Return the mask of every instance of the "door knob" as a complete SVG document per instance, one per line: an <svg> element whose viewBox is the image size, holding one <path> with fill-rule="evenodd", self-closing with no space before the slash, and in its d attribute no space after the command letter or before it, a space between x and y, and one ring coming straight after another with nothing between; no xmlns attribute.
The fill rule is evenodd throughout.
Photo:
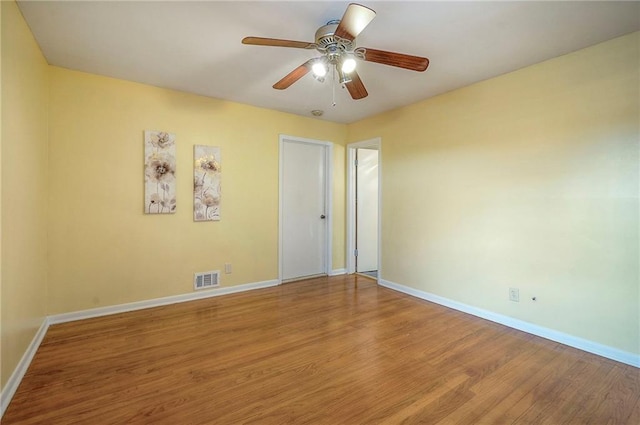
<svg viewBox="0 0 640 425"><path fill-rule="evenodd" d="M325 219L326 217L323 213L320 217L321 219Z"/></svg>

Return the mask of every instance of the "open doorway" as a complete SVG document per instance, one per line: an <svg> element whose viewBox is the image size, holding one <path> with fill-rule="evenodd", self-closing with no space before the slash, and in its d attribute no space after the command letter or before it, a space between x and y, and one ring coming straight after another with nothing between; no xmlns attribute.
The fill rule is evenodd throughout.
<svg viewBox="0 0 640 425"><path fill-rule="evenodd" d="M374 278L378 280L380 276L380 182L381 169L380 164L381 140L378 138L347 145L347 177L347 272L363 274Z"/></svg>

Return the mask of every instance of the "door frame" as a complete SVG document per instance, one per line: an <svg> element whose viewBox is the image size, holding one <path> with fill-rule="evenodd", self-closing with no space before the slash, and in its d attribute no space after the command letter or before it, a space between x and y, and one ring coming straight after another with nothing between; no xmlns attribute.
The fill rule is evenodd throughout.
<svg viewBox="0 0 640 425"><path fill-rule="evenodd" d="M332 268L332 253L333 207L332 203L333 193L333 143L328 141L324 141L281 134L279 134L279 204L278 208L279 212L278 225L278 283L282 285L283 261L283 189L284 143L295 143L316 145L324 147L325 197L325 247L324 252L325 256L324 273L330 276Z"/></svg>
<svg viewBox="0 0 640 425"><path fill-rule="evenodd" d="M348 275L356 272L355 246L356 244L356 210L355 206L356 184L356 169L355 165L356 149L361 148L374 148L378 150L378 244L377 251L378 273L378 282L381 278L382 269L381 258L381 227L382 197L382 141L380 137L347 144L347 192L346 249L346 267Z"/></svg>

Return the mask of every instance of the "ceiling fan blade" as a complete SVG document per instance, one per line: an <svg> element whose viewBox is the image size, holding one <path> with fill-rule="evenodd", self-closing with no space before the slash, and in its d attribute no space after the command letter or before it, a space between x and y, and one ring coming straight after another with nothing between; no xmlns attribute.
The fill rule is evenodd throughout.
<svg viewBox="0 0 640 425"><path fill-rule="evenodd" d="M335 36L346 39L351 40L355 39L368 24L375 18L376 14L374 10L359 4L351 3L347 8L335 32Z"/></svg>
<svg viewBox="0 0 640 425"><path fill-rule="evenodd" d="M279 81L273 85L274 89L282 90L287 88L304 76L310 71L312 62L315 60L311 59L293 70Z"/></svg>
<svg viewBox="0 0 640 425"><path fill-rule="evenodd" d="M365 61L373 62L407 69L422 72L426 70L429 64L429 59L421 57L403 54L395 52L391 52L374 49L365 48Z"/></svg>
<svg viewBox="0 0 640 425"><path fill-rule="evenodd" d="M271 38L253 37L245 37L242 41L243 44L253 45L268 46L282 47L303 48L312 48L316 46L313 43L297 41L278 39Z"/></svg>
<svg viewBox="0 0 640 425"><path fill-rule="evenodd" d="M368 93L362 81L355 70L349 74L351 81L344 83L349 92L351 96L354 100L358 100L367 97Z"/></svg>

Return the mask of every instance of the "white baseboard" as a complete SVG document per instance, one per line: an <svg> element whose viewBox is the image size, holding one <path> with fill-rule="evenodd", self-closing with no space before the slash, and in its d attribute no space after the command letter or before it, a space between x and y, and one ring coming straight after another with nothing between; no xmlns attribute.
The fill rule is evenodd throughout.
<svg viewBox="0 0 640 425"><path fill-rule="evenodd" d="M623 363L640 368L640 355L628 352L612 347L564 333L507 316L451 300L443 297L386 280L380 279L379 284L385 287L450 308L488 320L531 334L607 358Z"/></svg>
<svg viewBox="0 0 640 425"><path fill-rule="evenodd" d="M40 326L19 362L0 393L0 418L3 416L12 398L21 382L47 331L49 326L49 322L47 317L45 317Z"/></svg>
<svg viewBox="0 0 640 425"><path fill-rule="evenodd" d="M260 282L217 288L191 293L148 300L111 306L53 315L45 317L40 327L0 394L0 418L3 416L9 404L28 368L50 325L85 319L155 307L235 293L275 286L279 284L278 279Z"/></svg>
<svg viewBox="0 0 640 425"><path fill-rule="evenodd" d="M214 288L190 293L147 300L111 306L102 307L74 312L58 314L49 316L49 324L56 324L85 319L127 312L143 309L196 300L223 295L276 286L279 284L278 280L269 280L260 282L244 284L234 286Z"/></svg>
<svg viewBox="0 0 640 425"><path fill-rule="evenodd" d="M346 274L346 269L344 268L340 268L342 269L336 269L332 270L330 274L328 275L333 276L342 275Z"/></svg>

